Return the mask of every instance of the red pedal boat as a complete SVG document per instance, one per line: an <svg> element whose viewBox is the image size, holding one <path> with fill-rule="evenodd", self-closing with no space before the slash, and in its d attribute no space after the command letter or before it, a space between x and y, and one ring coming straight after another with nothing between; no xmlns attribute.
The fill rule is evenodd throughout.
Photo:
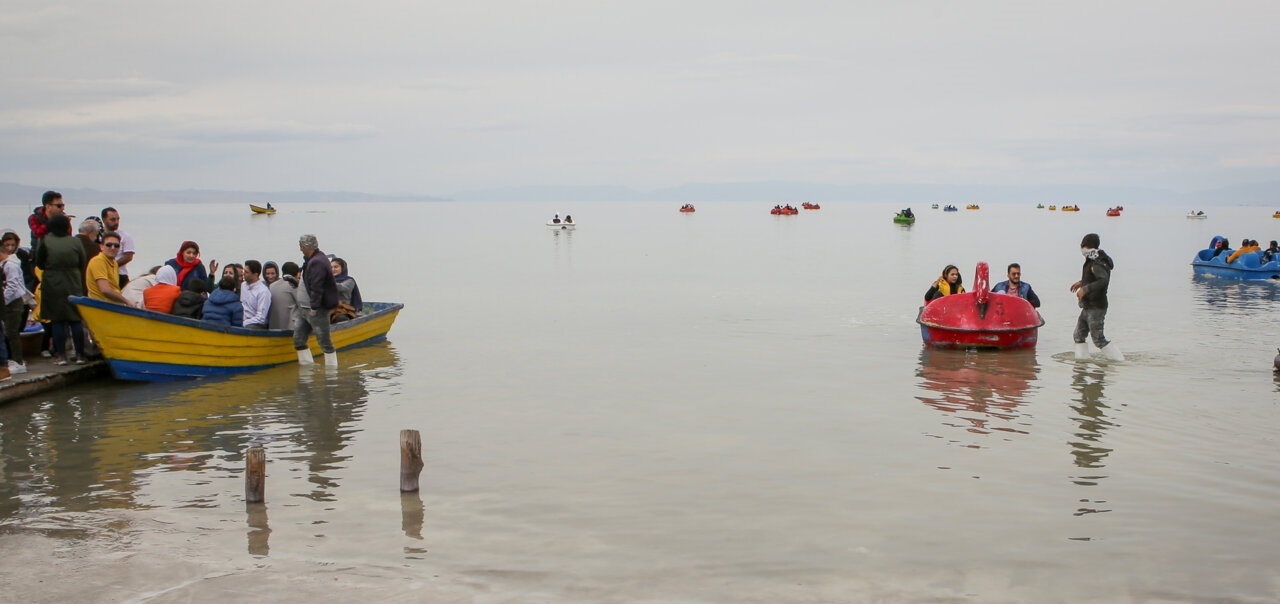
<svg viewBox="0 0 1280 604"><path fill-rule="evenodd" d="M1044 319L1028 301L1017 296L990 292L988 282L989 270L986 262L978 262L973 291L939 298L921 307L916 321L920 324L924 343L939 348L981 348L1010 349L1035 347L1038 336L1038 328L1044 325Z"/></svg>

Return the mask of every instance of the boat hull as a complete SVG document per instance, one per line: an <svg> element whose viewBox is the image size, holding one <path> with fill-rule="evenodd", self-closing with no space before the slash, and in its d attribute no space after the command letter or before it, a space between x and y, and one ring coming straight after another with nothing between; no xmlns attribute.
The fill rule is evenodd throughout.
<svg viewBox="0 0 1280 604"><path fill-rule="evenodd" d="M897 224L912 224L917 220L913 217L895 216L893 218L893 222Z"/></svg>
<svg viewBox="0 0 1280 604"><path fill-rule="evenodd" d="M217 324L138 309L84 297L71 297L72 301L94 336L115 377L122 380L145 381L174 381L243 373L297 361L297 354L293 347L291 330L254 330ZM403 305L398 303L371 303L365 303L365 316L332 325L331 335L335 348L342 350L383 341ZM313 356L322 353L313 336L308 343Z"/></svg>
<svg viewBox="0 0 1280 604"><path fill-rule="evenodd" d="M1224 278L1246 280L1280 280L1280 259L1274 259L1270 262L1265 263L1261 262L1261 256L1257 253L1244 253L1234 262L1229 264L1225 261L1229 256L1229 252L1223 252L1214 258L1212 249L1206 249L1199 252L1191 263L1194 272Z"/></svg>
<svg viewBox="0 0 1280 604"><path fill-rule="evenodd" d="M249 204L251 211L257 214L272 214L276 213L276 209L259 206L253 204Z"/></svg>
<svg viewBox="0 0 1280 604"><path fill-rule="evenodd" d="M555 230L572 230L576 228L576 223L569 223L561 222L559 223L547 222L546 225L549 228Z"/></svg>

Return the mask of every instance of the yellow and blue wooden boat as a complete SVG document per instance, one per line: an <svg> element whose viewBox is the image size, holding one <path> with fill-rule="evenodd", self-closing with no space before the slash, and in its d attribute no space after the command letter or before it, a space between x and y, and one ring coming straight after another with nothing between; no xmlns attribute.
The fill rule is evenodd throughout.
<svg viewBox="0 0 1280 604"><path fill-rule="evenodd" d="M70 298L88 327L117 379L141 381L170 381L235 374L298 361L293 347L291 330L253 330L169 315L89 298L76 296ZM362 317L332 325L331 335L335 349L347 349L384 340L403 304L383 302L365 302ZM313 336L308 342L313 356L321 353Z"/></svg>
<svg viewBox="0 0 1280 604"><path fill-rule="evenodd" d="M272 214L276 213L276 209L268 204L267 207L260 206L253 204L249 204L250 210L257 214Z"/></svg>

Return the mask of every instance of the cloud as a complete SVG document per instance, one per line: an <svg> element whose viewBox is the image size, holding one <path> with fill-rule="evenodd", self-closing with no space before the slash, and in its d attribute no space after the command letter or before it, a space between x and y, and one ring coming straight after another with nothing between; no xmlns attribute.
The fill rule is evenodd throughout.
<svg viewBox="0 0 1280 604"><path fill-rule="evenodd" d="M320 124L260 119L251 120L192 116L149 117L141 116L101 119L91 116L60 116L50 120L13 123L0 126L0 134L7 138L23 140L22 146L38 152L41 147L62 148L91 144L125 145L151 149L190 145L195 146L228 144L249 145L309 142L343 142L369 138L377 136L377 130L370 126L358 124Z"/></svg>

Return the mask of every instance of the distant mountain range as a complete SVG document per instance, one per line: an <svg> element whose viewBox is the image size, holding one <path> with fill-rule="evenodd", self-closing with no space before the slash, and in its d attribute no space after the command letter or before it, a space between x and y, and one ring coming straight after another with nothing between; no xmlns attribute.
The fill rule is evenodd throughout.
<svg viewBox="0 0 1280 604"><path fill-rule="evenodd" d="M1273 205L1280 209L1280 179L1185 193L1157 188L1056 185L1032 186L952 185L928 184L836 185L817 183L773 181L725 183L689 183L674 187L645 190L614 186L538 186L498 188L460 192L445 196L384 195L349 192L315 191L262 192L210 190L136 191L103 191L92 189L57 189L69 198L92 206L125 203L177 203L270 202L274 204L320 202L513 201L646 201L691 202L702 201L785 202L818 201L885 202L904 203L1017 202L1178 205L1182 206L1229 205ZM37 206L45 187L0 182L0 205Z"/></svg>

